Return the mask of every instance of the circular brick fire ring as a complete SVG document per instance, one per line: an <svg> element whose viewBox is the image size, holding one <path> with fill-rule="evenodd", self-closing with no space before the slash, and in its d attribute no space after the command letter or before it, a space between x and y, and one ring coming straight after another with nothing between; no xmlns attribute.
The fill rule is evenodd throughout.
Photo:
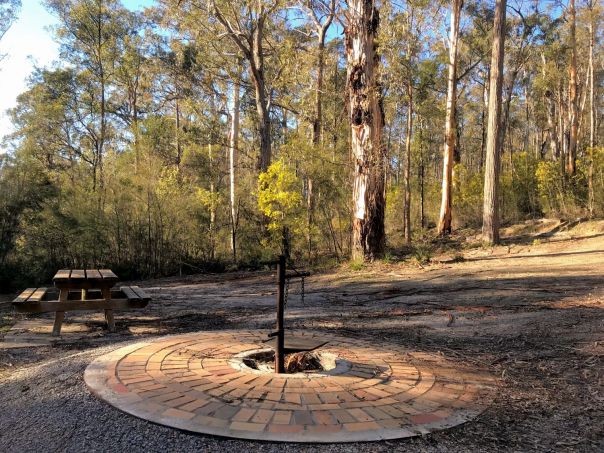
<svg viewBox="0 0 604 453"><path fill-rule="evenodd" d="M486 373L467 369L436 354L409 351L399 347L310 332L296 335L329 342L320 350L335 357L337 372L282 375L260 372L241 365L239 358L249 352L263 349L267 331L221 331L164 337L127 346L98 358L87 367L84 377L87 385L95 395L126 413L160 424L193 432L234 438L294 442L344 442L371 441L409 437L455 426L477 417L487 406L495 390L495 380Z"/></svg>

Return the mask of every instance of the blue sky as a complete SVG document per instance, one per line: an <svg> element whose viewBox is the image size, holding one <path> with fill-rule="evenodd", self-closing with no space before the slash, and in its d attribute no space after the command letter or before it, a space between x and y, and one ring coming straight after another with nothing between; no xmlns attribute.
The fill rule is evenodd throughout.
<svg viewBox="0 0 604 453"><path fill-rule="evenodd" d="M22 7L18 19L0 42L0 54L7 54L6 58L0 63L0 138L12 131L11 124L5 110L14 107L17 95L26 89L27 79L34 66L48 66L58 58L58 45L54 42L52 32L47 28L56 24L56 19L48 13L40 0L22 0ZM153 4L155 0L122 0L123 5L131 9L136 10Z"/></svg>

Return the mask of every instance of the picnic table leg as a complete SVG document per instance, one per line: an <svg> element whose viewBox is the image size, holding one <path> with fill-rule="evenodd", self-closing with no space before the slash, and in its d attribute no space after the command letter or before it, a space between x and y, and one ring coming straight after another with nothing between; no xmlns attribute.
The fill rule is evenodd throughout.
<svg viewBox="0 0 604 453"><path fill-rule="evenodd" d="M55 336L60 336L61 329L62 325L65 315L64 311L56 311L55 314L55 318L52 335ZM68 289L61 289L59 295L59 301L63 302L67 301L68 297Z"/></svg>
<svg viewBox="0 0 604 453"><path fill-rule="evenodd" d="M116 331L114 318L113 311L112 309L106 309L104 310L105 314L105 318L110 332L114 332ZM102 287L102 294L103 298L107 301L111 299L111 292L109 288L108 287L104 287L103 289Z"/></svg>

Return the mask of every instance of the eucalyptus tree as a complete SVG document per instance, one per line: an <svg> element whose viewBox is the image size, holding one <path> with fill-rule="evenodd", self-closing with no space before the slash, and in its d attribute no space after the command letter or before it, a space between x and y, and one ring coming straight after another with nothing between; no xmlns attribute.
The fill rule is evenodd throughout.
<svg viewBox="0 0 604 453"><path fill-rule="evenodd" d="M352 255L354 259L373 259L383 254L385 242L384 218L385 210L384 175L384 146L382 142L382 133L384 125L384 115L382 93L380 78L380 56L377 52L377 39L380 21L379 13L374 0L348 0L345 48L347 59L347 90L351 128L351 145L354 162L353 183L353 198Z"/></svg>
<svg viewBox="0 0 604 453"><path fill-rule="evenodd" d="M2 39L13 23L16 19L19 10L21 5L21 0L0 0L0 40ZM5 55L0 54L0 62L4 57Z"/></svg>
<svg viewBox="0 0 604 453"><path fill-rule="evenodd" d="M123 37L122 49L118 56L115 72L114 82L116 89L109 101L111 111L123 122L130 131L132 136L131 143L135 153L135 162L138 167L141 156L140 146L141 122L145 114L150 112L152 101L152 74L150 61L149 43L143 32L144 18L140 13L134 13L123 10L126 33Z"/></svg>
<svg viewBox="0 0 604 453"><path fill-rule="evenodd" d="M574 176L576 169L577 144L578 136L578 127L579 119L577 93L577 53L576 30L576 13L575 0L569 0L567 11L569 27L569 43L570 51L569 74L569 134L568 149L566 157L566 172L568 176Z"/></svg>
<svg viewBox="0 0 604 453"><path fill-rule="evenodd" d="M456 129L455 116L457 97L457 65L459 25L463 0L453 0L451 8L450 35L449 40L449 54L447 88L445 132L445 138L443 158L443 169L441 205L438 226L438 235L445 235L451 233L452 209L452 179L453 173L454 153L456 141Z"/></svg>
<svg viewBox="0 0 604 453"><path fill-rule="evenodd" d="M237 158L239 146L240 112L240 85L239 78L236 77L233 84L232 95L232 105L230 113L230 121L228 141L229 182L230 221L231 225L231 249L234 262L237 262L237 228L239 212L237 202L236 177Z"/></svg>
<svg viewBox="0 0 604 453"><path fill-rule="evenodd" d="M222 32L219 37L226 36L237 46L247 63L250 73L250 78L253 82L255 93L256 111L258 118L258 127L260 139L260 152L258 167L261 171L265 171L270 164L272 156L272 139L271 134L270 105L271 100L266 78L265 60L266 54L266 28L272 16L282 5L282 0L264 0L237 2L230 0L211 0L207 2L210 16L222 27Z"/></svg>
<svg viewBox="0 0 604 453"><path fill-rule="evenodd" d="M322 139L323 107L322 109L323 100L325 60L325 43L328 31L333 22L337 12L337 4L336 0L300 0L300 5L308 15L308 22L309 34L315 35L316 41L316 78L314 90L314 112L312 118L312 133L311 142L313 146L318 147ZM313 178L306 176L307 229L307 243L309 254L309 258L312 251L312 231L314 222L315 200Z"/></svg>
<svg viewBox="0 0 604 453"><path fill-rule="evenodd" d="M598 0L586 0L586 5L588 12L589 57L588 69L589 73L589 97L590 101L589 114L590 123L589 142L589 159L588 182L588 208L590 216L593 217L595 209L594 204L595 197L594 188L594 168L595 148L597 144L597 123L598 119L596 98L595 64L596 31L601 20L601 8L597 7Z"/></svg>
<svg viewBox="0 0 604 453"><path fill-rule="evenodd" d="M17 96L17 105L9 111L15 131L10 137L21 155L25 155L38 161L48 171L50 180L59 180L59 171L69 169L82 162L93 166L95 158L93 151L87 145L86 135L82 132L78 98L81 94L77 73L71 68L51 70L39 69L30 76L28 90Z"/></svg>
<svg viewBox="0 0 604 453"><path fill-rule="evenodd" d="M115 75L116 63L121 52L122 40L127 33L127 29L122 19L126 11L118 0L47 0L46 4L51 12L60 20L56 31L61 51L61 58L71 64L77 72L78 84L81 88L78 98L77 117L86 141L93 151L92 172L92 185L94 191L98 184L103 187L103 160L107 146L115 138L108 107L109 89Z"/></svg>
<svg viewBox="0 0 604 453"><path fill-rule="evenodd" d="M506 15L506 0L496 0L493 33L490 83L487 139L483 211L483 224L482 231L484 240L491 244L499 244L499 179L501 152L501 143L499 139L502 107L501 103L503 75Z"/></svg>
<svg viewBox="0 0 604 453"><path fill-rule="evenodd" d="M524 11L520 8L509 6L507 7L513 10L516 16L507 21L508 27L507 54L508 58L507 69L504 80L502 107L501 130L498 136L500 142L499 147L503 153L505 138L508 130L510 119L510 112L512 101L519 75L525 70L530 58L535 55L538 41L542 38L541 33L542 14L536 9L531 9ZM526 104L529 99L525 99ZM524 126L528 127L528 123Z"/></svg>

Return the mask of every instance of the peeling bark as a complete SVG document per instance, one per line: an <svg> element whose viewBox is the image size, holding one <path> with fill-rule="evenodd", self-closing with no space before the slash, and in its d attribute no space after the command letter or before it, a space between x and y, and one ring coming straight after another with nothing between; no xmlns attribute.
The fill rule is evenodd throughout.
<svg viewBox="0 0 604 453"><path fill-rule="evenodd" d="M346 37L345 41L348 83L347 87L351 128L351 145L354 162L352 255L354 259L372 259L382 255L385 243L384 219L385 209L384 176L384 150L382 144L382 132L384 125L384 115L382 103L382 88L379 81L378 68L380 60L376 40L379 23L379 13L373 0L348 0L348 22L345 32Z"/></svg>

